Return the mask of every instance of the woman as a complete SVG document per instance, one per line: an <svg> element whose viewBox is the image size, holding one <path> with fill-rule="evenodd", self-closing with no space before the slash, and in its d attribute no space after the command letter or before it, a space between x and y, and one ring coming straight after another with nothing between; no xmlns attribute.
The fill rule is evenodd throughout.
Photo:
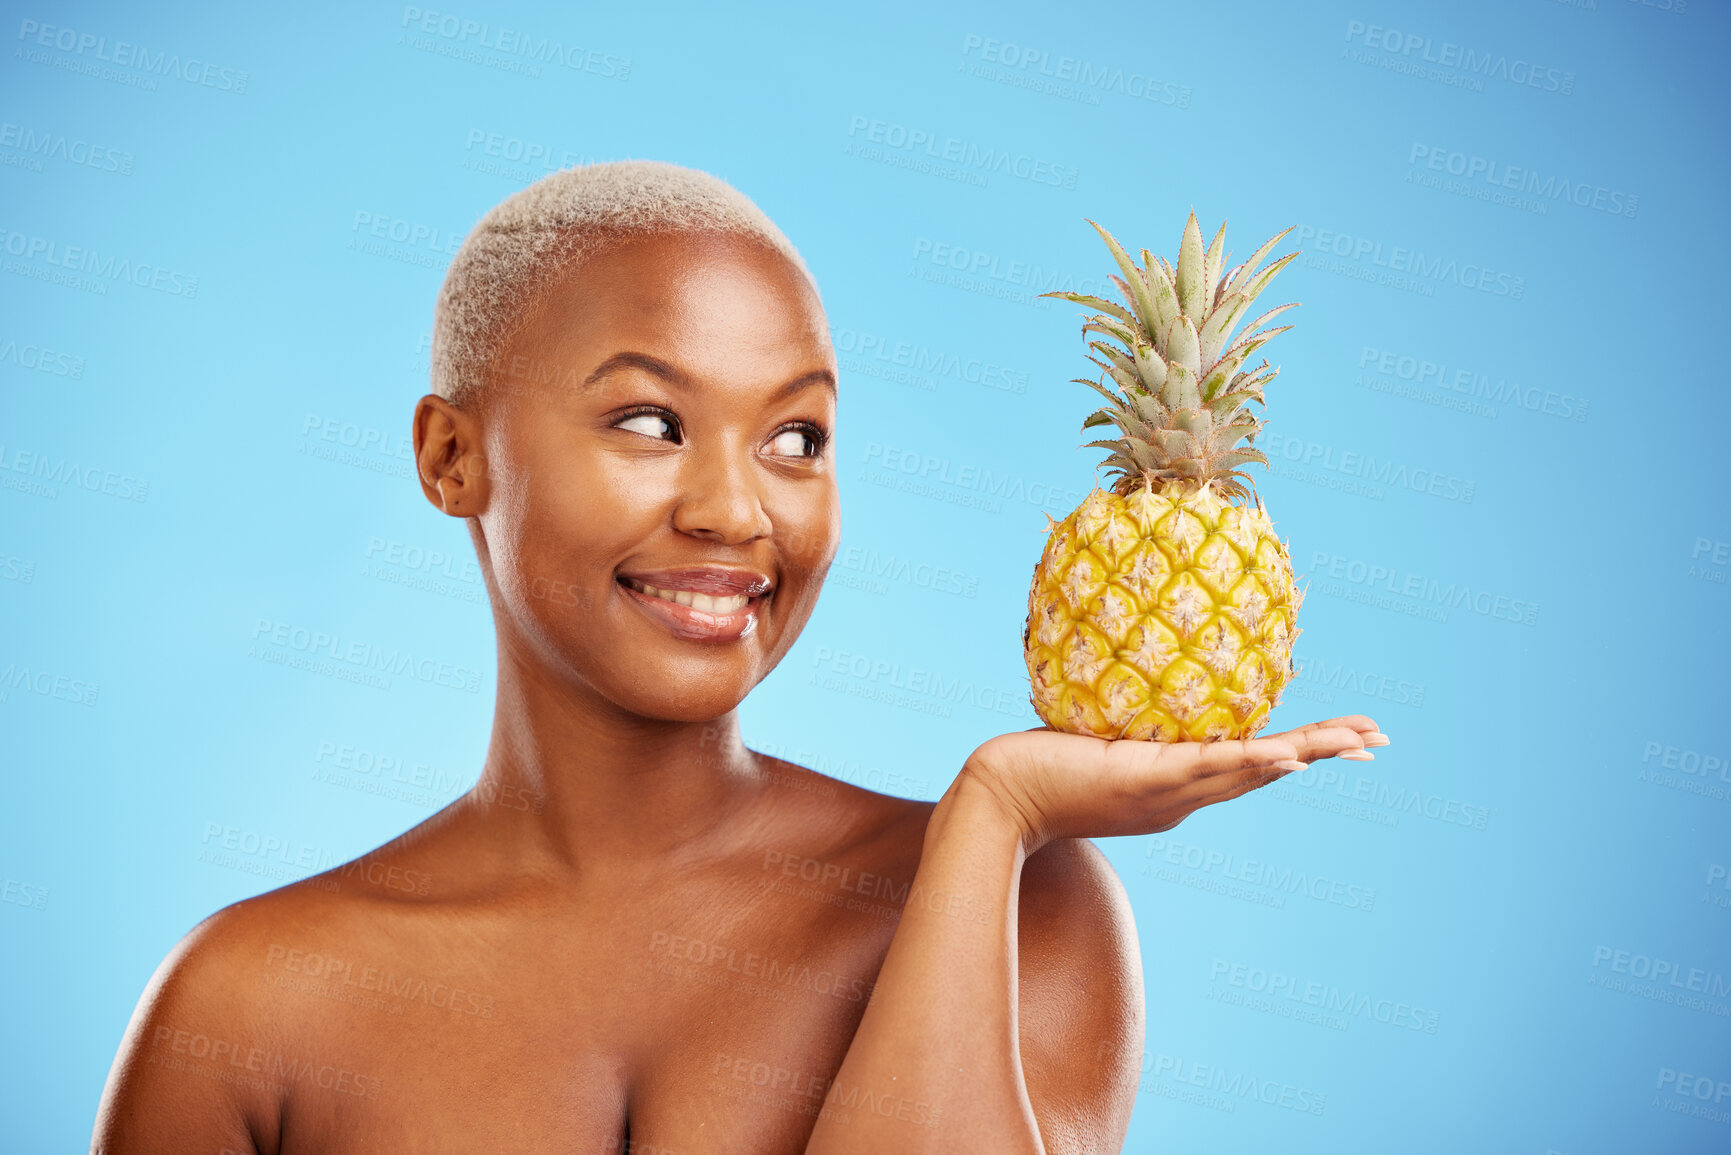
<svg viewBox="0 0 1731 1155"><path fill-rule="evenodd" d="M975 750L936 805L874 794L744 748L736 707L788 651L812 611L839 537L834 460L835 363L817 291L792 245L746 198L714 178L672 166L633 162L564 170L513 196L482 219L451 266L435 314L433 394L420 399L412 427L423 494L445 514L466 519L491 596L500 659L494 732L477 787L437 815L355 863L224 909L193 930L160 966L129 1025L99 1111L94 1146L105 1152L629 1151L634 1152L1115 1152L1131 1114L1143 1031L1138 945L1122 886L1087 837L1149 833L1322 757L1360 757L1387 740L1359 715L1248 742L1166 746L1035 732L1001 735Z"/></svg>

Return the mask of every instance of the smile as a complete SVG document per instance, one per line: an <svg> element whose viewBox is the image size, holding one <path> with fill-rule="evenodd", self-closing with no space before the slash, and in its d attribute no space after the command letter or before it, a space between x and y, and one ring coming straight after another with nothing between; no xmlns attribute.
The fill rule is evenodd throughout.
<svg viewBox="0 0 1731 1155"><path fill-rule="evenodd" d="M618 575L618 584L630 600L646 612L652 619L682 640L715 643L734 642L750 635L757 625L760 606L771 591L772 583L761 575L717 569L700 568L664 571L645 576L657 578L656 582L625 574Z"/></svg>
<svg viewBox="0 0 1731 1155"><path fill-rule="evenodd" d="M721 615L734 613L745 608L751 599L745 595L715 596L689 590L661 589L630 578L624 578L625 583L635 591L666 600L710 614Z"/></svg>

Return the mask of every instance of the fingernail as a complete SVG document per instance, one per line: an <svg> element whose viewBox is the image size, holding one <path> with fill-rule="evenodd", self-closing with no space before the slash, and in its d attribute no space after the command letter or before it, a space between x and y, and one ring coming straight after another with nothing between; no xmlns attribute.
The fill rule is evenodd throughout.
<svg viewBox="0 0 1731 1155"><path fill-rule="evenodd" d="M1359 749L1349 749L1337 755L1340 759L1355 761L1370 761L1374 760L1374 755L1367 750Z"/></svg>
<svg viewBox="0 0 1731 1155"><path fill-rule="evenodd" d="M1391 741L1387 735L1380 732L1372 732L1361 736L1363 744L1366 748L1375 748L1389 745Z"/></svg>
<svg viewBox="0 0 1731 1155"><path fill-rule="evenodd" d="M1280 769L1290 772L1296 772L1308 769L1308 764L1299 760L1282 760L1271 764Z"/></svg>

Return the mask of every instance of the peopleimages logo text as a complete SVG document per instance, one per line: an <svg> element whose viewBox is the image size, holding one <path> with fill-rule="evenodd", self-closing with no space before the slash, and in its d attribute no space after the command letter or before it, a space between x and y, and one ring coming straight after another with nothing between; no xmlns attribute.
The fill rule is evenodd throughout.
<svg viewBox="0 0 1731 1155"><path fill-rule="evenodd" d="M1470 368L1452 368L1445 363L1365 344L1361 349L1358 366L1362 370L1373 367L1376 373L1421 386L1457 393L1496 404L1507 405L1566 420L1585 421L1590 407L1590 400L1572 394L1526 386L1502 376L1494 380L1488 375Z"/></svg>
<svg viewBox="0 0 1731 1155"><path fill-rule="evenodd" d="M975 143L922 128L858 115L850 117L849 137L895 149L919 153L933 160L954 164L985 174L997 174L1068 190L1075 190L1079 172L1077 168L1006 148L983 147Z"/></svg>
<svg viewBox="0 0 1731 1155"><path fill-rule="evenodd" d="M1433 281L1454 284L1466 289L1518 300L1524 297L1525 278L1479 263L1458 261L1452 257L1429 255L1418 249L1390 245L1386 253L1382 241L1301 223L1294 230L1294 243L1304 246L1314 241L1310 252L1335 256L1358 264L1368 260L1370 265L1410 276L1421 282Z"/></svg>
<svg viewBox="0 0 1731 1155"><path fill-rule="evenodd" d="M866 465L889 473L900 474L927 484L940 484L1010 503L1025 503L1038 508L1064 512L1080 504L1087 494L1078 489L1051 482L1031 481L1011 473L994 473L991 469L872 441L867 443L863 458Z"/></svg>
<svg viewBox="0 0 1731 1155"><path fill-rule="evenodd" d="M14 473L43 480L48 483L100 493L123 500L142 502L148 500L149 481L100 467L82 465L70 458L53 456L37 451L22 450L0 443L0 474Z"/></svg>
<svg viewBox="0 0 1731 1155"><path fill-rule="evenodd" d="M1496 188L1513 190L1550 201L1561 201L1611 215L1633 218L1638 210L1639 197L1627 192L1552 174L1545 176L1535 169L1432 145L1414 142L1409 155L1409 166L1417 166L1422 160L1425 170L1456 176L1470 182L1479 181Z"/></svg>
<svg viewBox="0 0 1731 1155"><path fill-rule="evenodd" d="M1486 617L1532 626L1537 624L1539 605L1535 602L1515 598L1461 581L1443 582L1436 578L1405 570L1398 566L1370 562L1319 550L1312 553L1309 576L1319 579L1334 579L1451 609L1461 608Z"/></svg>
<svg viewBox="0 0 1731 1155"><path fill-rule="evenodd" d="M1435 1036L1439 1029L1440 1012L1398 1000L1375 996L1364 991L1354 991L1321 981L1307 981L1295 976L1225 959L1215 958L1210 963L1209 980L1211 984L1224 984L1273 999L1280 998L1335 1014L1362 1018L1386 1025Z"/></svg>
<svg viewBox="0 0 1731 1155"><path fill-rule="evenodd" d="M967 383L1019 395L1027 394L1029 374L979 357L965 356L920 344L890 339L874 334L843 327L831 330L832 343L838 354L851 355L932 376L946 376ZM860 370L864 360L849 366ZM863 371L875 376L868 364Z"/></svg>
<svg viewBox="0 0 1731 1155"><path fill-rule="evenodd" d="M56 376L78 379L83 377L86 361L83 356L56 350L41 344L21 343L11 338L0 338L0 364L10 363L20 367Z"/></svg>
<svg viewBox="0 0 1731 1155"><path fill-rule="evenodd" d="M964 274L1027 289L1033 294L1072 292L1085 295L1110 295L1114 290L1109 281L1083 276L1079 277L1065 271L1045 268L1036 262L1003 257L992 252L918 236L914 243L912 259L916 264L925 263Z"/></svg>
<svg viewBox="0 0 1731 1155"><path fill-rule="evenodd" d="M0 250L7 255L108 281L126 281L136 286L190 299L197 296L199 281L197 276L145 262L137 262L110 252L105 255L88 246L64 245L53 239L15 231L0 226Z"/></svg>
<svg viewBox="0 0 1731 1155"><path fill-rule="evenodd" d="M1370 911L1374 907L1376 892L1374 888L1254 858L1244 859L1230 853L1153 835L1147 845L1146 856L1168 864L1294 896L1302 896L1352 909Z"/></svg>
<svg viewBox="0 0 1731 1155"><path fill-rule="evenodd" d="M135 158L131 152L45 129L40 131L32 127L5 121L0 123L0 147L15 149L29 156L40 159L56 159L72 165L131 176Z"/></svg>
<svg viewBox="0 0 1731 1155"><path fill-rule="evenodd" d="M257 618L251 637L255 643L346 664L360 670L388 675L406 675L422 682L474 693L479 692L481 680L480 671L433 659L423 658L397 647L387 648L358 639L344 639L337 635L267 618Z"/></svg>
<svg viewBox="0 0 1731 1155"><path fill-rule="evenodd" d="M24 18L20 23L17 39L31 45L52 49L84 58L165 78L173 77L194 85L242 94L246 91L249 75L247 71L217 65L165 51L152 52L149 48L124 41L109 42L106 37Z"/></svg>
<svg viewBox="0 0 1731 1155"><path fill-rule="evenodd" d="M1707 995L1716 998L1731 996L1731 981L1724 974L1703 968L1688 966L1677 961L1597 944L1593 953L1593 968L1604 966L1612 972L1650 981L1656 984L1662 982L1690 993Z"/></svg>
<svg viewBox="0 0 1731 1155"><path fill-rule="evenodd" d="M1348 20L1345 40L1395 57L1411 59L1485 79L1498 79L1513 84L1564 95L1572 94L1575 78L1574 72L1519 58L1512 59L1505 53L1481 50L1449 41L1436 41L1433 37L1355 20Z"/></svg>
<svg viewBox="0 0 1731 1155"><path fill-rule="evenodd" d="M1115 92L1136 99L1188 109L1192 94L1190 87L1135 71L1104 65L1061 54L1055 57L1049 51L969 33L964 40L962 57L976 57L981 61L1060 83L1088 93Z"/></svg>
<svg viewBox="0 0 1731 1155"><path fill-rule="evenodd" d="M402 28L470 47L489 50L543 64L557 64L569 69L621 81L628 80L632 63L630 59L586 48L546 36L538 37L531 32L499 26L449 13L405 5L400 23Z"/></svg>
<svg viewBox="0 0 1731 1155"><path fill-rule="evenodd" d="M1305 470L1312 466L1347 477L1470 504L1476 492L1476 483L1472 480L1421 467L1410 468L1405 464L1355 451L1337 451L1336 447L1270 432L1259 445L1269 460L1269 469L1280 476L1293 472L1283 468L1286 462L1301 466L1294 476L1307 481Z"/></svg>

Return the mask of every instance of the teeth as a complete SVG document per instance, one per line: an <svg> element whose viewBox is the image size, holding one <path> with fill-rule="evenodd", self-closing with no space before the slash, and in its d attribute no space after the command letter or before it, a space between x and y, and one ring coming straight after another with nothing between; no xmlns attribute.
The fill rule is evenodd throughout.
<svg viewBox="0 0 1731 1155"><path fill-rule="evenodd" d="M631 586L646 594L711 614L727 614L737 612L745 608L750 599L746 595L713 596L686 590L663 590L639 581L628 579Z"/></svg>

